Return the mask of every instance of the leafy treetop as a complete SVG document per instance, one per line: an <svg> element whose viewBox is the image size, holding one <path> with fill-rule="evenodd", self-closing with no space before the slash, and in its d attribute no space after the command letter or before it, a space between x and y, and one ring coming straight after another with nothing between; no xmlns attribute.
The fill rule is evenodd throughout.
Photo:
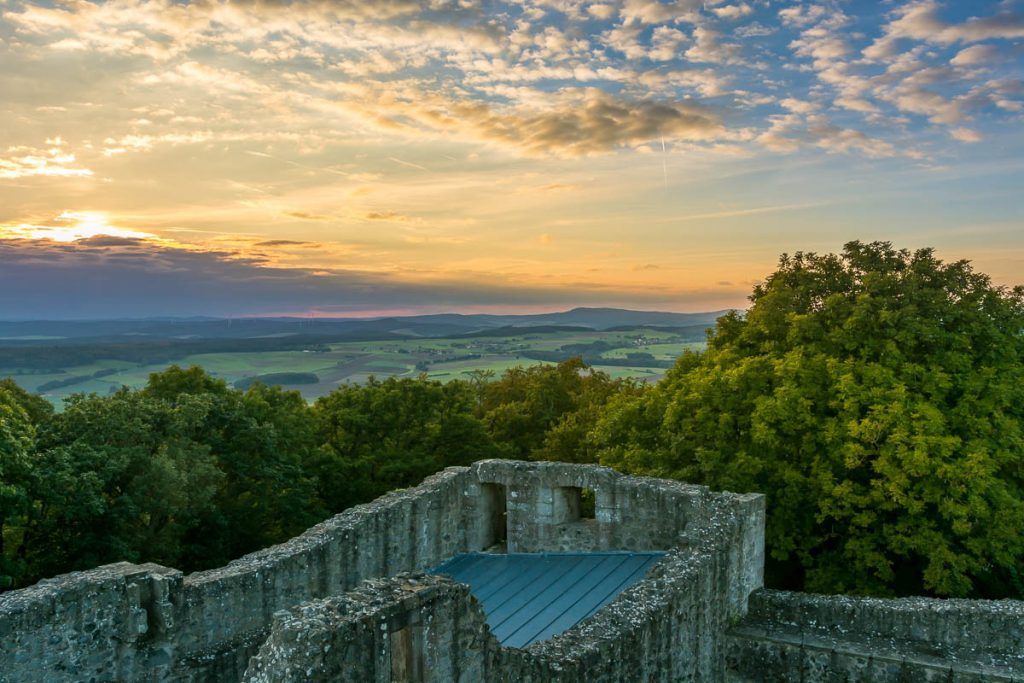
<svg viewBox="0 0 1024 683"><path fill-rule="evenodd" d="M884 243L850 242L840 255L797 254L780 258L778 270L754 289L748 313L722 316L710 337L707 352L684 354L662 384L644 396L614 401L595 431L604 463L637 472L676 477L732 490L766 492L768 499L769 582L781 586L829 592L995 597L1021 593L1019 570L1024 554L1024 290L995 287L965 261L942 263L929 248L912 253Z"/></svg>

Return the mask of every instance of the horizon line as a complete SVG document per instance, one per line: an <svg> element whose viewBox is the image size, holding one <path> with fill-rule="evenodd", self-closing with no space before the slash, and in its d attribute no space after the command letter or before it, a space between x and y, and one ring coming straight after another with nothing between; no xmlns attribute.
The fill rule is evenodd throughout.
<svg viewBox="0 0 1024 683"><path fill-rule="evenodd" d="M54 322L70 323L103 322L191 321L217 321L282 319L300 321L369 321L393 318L417 318L447 315L468 317L477 316L504 317L529 317L586 311L609 311L666 315L697 315L718 314L746 309L728 307L719 309L679 311L617 307L613 306L575 306L568 308L558 308L527 312L495 312L491 309L466 312L455 310L446 310L425 313L399 309L389 312L380 310L365 312L326 313L322 312L292 312L226 315L194 315L184 314L116 317L0 318L0 323L31 323Z"/></svg>

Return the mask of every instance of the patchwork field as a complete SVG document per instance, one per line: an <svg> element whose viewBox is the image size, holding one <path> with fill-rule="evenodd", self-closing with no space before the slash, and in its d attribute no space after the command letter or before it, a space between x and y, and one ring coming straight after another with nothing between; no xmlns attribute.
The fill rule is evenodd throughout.
<svg viewBox="0 0 1024 683"><path fill-rule="evenodd" d="M172 362L143 364L113 359L72 367L49 369L43 371L20 368L0 368L0 376L11 376L26 389L40 393L57 405L69 394L81 392L107 394L122 386L141 387L151 374L174 364L182 366L200 365L209 373L232 384L240 380L281 373L307 373L315 376L316 383L283 385L300 391L308 400L315 400L342 384L365 382L369 377L412 376L423 374L443 382L470 377L473 372L491 372L496 376L513 367L549 364L582 351L590 365L615 377L631 377L654 382L664 374L667 365L687 349L701 349L705 342L693 341L669 331L641 328L619 331L588 331L528 332L516 336L466 338L365 341L324 344L311 349L281 351L208 353L185 356ZM551 358L528 357L548 354Z"/></svg>

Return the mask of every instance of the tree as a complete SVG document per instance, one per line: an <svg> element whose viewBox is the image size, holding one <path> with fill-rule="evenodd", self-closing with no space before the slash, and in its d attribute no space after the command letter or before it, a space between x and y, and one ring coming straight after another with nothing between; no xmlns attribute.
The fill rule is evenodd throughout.
<svg viewBox="0 0 1024 683"><path fill-rule="evenodd" d="M634 471L676 477L724 489L765 492L768 498L769 583L826 592L993 597L1014 594L1015 568L1024 562L1024 291L996 287L964 261L943 264L930 249L897 252L890 244L850 242L841 255L784 254L777 271L754 289L746 316L734 312L720 319L703 354L685 354L653 393L613 403L595 433L604 463Z"/></svg>
<svg viewBox="0 0 1024 683"><path fill-rule="evenodd" d="M558 460L574 462L595 462L596 456L589 444L587 436L608 400L617 393L637 393L639 386L626 380L613 380L605 373L591 369L577 356L558 364L509 368L498 381L480 385L480 401L478 410L492 435L507 457Z"/></svg>
<svg viewBox="0 0 1024 683"><path fill-rule="evenodd" d="M202 367L194 365L188 368L184 369L177 365L172 365L160 372L150 374L147 385L142 391L149 397L167 400L173 400L183 395L209 394L214 395L226 395L230 391L225 381L213 378Z"/></svg>
<svg viewBox="0 0 1024 683"><path fill-rule="evenodd" d="M14 534L13 522L20 520L27 511L31 500L29 488L33 465L31 456L34 449L35 431L28 413L20 405L20 396L10 391L5 383L0 383L0 590L9 587L21 576L23 569L15 558L8 556L6 538L9 533Z"/></svg>
<svg viewBox="0 0 1024 683"><path fill-rule="evenodd" d="M115 561L154 561L174 567L182 555L185 535L212 506L220 475L208 446L197 440L210 408L209 398L201 395L173 404L125 388L108 397L76 395L66 400L64 411L53 418L39 434L32 492L33 505L21 550L33 578Z"/></svg>
<svg viewBox="0 0 1024 683"><path fill-rule="evenodd" d="M317 470L321 496L331 511L339 511L354 504L366 502L390 490L415 485L425 477L447 466L466 465L483 458L496 457L499 453L483 424L474 414L476 399L472 387L456 380L445 385L421 376L417 378L389 378L382 381L372 377L363 385L345 385L318 400L314 407L318 428L318 441L323 445Z"/></svg>
<svg viewBox="0 0 1024 683"><path fill-rule="evenodd" d="M318 448L312 411L299 393L256 383L245 392L233 391L205 396L212 404L196 439L209 448L222 477L213 500L214 506L188 536L188 554L181 559L185 566L216 566L247 553L284 541L323 519L326 512L317 492L314 468ZM189 400L189 394L180 394L170 399L176 403Z"/></svg>
<svg viewBox="0 0 1024 683"><path fill-rule="evenodd" d="M0 382L0 392L6 392L8 396L8 401L12 401L24 410L30 422L37 428L51 418L54 413L53 407L47 400L36 394L29 393L19 385L11 378L2 378Z"/></svg>

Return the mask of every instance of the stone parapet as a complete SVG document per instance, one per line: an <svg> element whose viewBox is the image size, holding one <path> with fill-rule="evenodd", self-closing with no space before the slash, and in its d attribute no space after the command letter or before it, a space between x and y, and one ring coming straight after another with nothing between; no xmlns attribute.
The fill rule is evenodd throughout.
<svg viewBox="0 0 1024 683"><path fill-rule="evenodd" d="M440 472L412 489L397 491L328 519L289 541L240 558L221 568L187 575L156 565L117 564L46 580L32 587L0 595L0 683L95 681L240 681L301 680L516 681L721 681L726 653L722 632L745 615L748 595L762 585L764 496L736 495L673 481L629 477L599 466L491 460ZM556 637L521 650L500 647L488 631L478 606L466 587L417 574L456 554L489 549L525 552L612 550L667 550L667 555L645 579L630 587L597 614Z"/></svg>
<svg viewBox="0 0 1024 683"><path fill-rule="evenodd" d="M811 681L889 681L1024 682L1024 603L1017 601L947 600L924 598L885 599L761 590L751 594L747 618L727 634L729 671L735 681L763 680L762 676Z"/></svg>

